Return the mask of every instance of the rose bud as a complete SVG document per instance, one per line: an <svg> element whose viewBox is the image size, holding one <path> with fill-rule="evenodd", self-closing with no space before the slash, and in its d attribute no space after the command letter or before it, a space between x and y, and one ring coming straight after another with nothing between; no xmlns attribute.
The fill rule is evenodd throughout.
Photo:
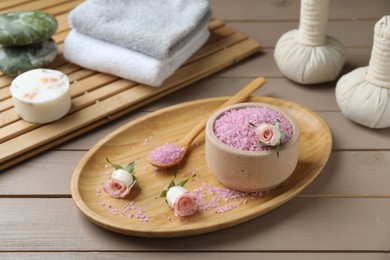
<svg viewBox="0 0 390 260"><path fill-rule="evenodd" d="M166 200L169 206L174 209L174 212L175 216L183 217L192 215L196 212L197 208L197 199L193 194L183 187L181 186L174 186L169 189L166 195Z"/></svg>
<svg viewBox="0 0 390 260"><path fill-rule="evenodd" d="M260 124L256 129L256 133L259 137L259 142L263 145L271 146L275 146L279 144L281 137L281 133L279 129L275 126L270 124Z"/></svg>
<svg viewBox="0 0 390 260"><path fill-rule="evenodd" d="M106 181L103 186L104 191L114 198L123 198L130 192L131 188L135 185L135 181L131 173L125 170L121 169L117 169L112 173L111 178Z"/></svg>

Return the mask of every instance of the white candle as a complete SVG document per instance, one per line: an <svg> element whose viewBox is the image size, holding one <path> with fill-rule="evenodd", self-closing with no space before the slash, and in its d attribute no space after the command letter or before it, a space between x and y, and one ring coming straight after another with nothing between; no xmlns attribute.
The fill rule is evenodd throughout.
<svg viewBox="0 0 390 260"><path fill-rule="evenodd" d="M71 106L71 101L69 89L69 79L65 74L59 71L46 69L34 69L26 72L16 77L11 84L10 89L13 99L16 114L27 121L35 123L46 123L54 121L66 115Z"/></svg>

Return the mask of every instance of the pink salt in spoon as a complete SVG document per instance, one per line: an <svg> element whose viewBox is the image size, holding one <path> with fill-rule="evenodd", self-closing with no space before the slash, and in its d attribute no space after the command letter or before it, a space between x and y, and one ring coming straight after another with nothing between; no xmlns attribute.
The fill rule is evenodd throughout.
<svg viewBox="0 0 390 260"><path fill-rule="evenodd" d="M160 146L151 151L147 159L150 164L156 167L161 168L169 168L174 166L180 163L185 156L191 144L200 133L204 130L208 120L210 116L208 116L194 127L189 133L180 140L174 144L170 143ZM227 106L228 106L245 101L253 92L257 90L264 85L265 81L264 77L260 77L255 79L233 96L231 97L216 110L218 110Z"/></svg>

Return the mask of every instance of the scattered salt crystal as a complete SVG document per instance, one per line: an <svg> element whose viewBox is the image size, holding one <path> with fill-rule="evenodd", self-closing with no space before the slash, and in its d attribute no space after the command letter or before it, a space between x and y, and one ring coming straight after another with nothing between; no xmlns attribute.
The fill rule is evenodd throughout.
<svg viewBox="0 0 390 260"><path fill-rule="evenodd" d="M241 205L245 205L247 202L247 200L246 199L242 199L238 202L240 206Z"/></svg>
<svg viewBox="0 0 390 260"><path fill-rule="evenodd" d="M115 208L110 208L109 212L113 215L117 215L118 210Z"/></svg>
<svg viewBox="0 0 390 260"><path fill-rule="evenodd" d="M173 144L167 143L163 145L158 147L151 152L149 156L150 160L157 163L158 164L169 164L176 161L183 156L185 149L184 147L181 147Z"/></svg>
<svg viewBox="0 0 390 260"><path fill-rule="evenodd" d="M149 217L146 213L144 209L142 207L138 207L138 211L137 212L134 216L135 218L143 221L144 222L150 222L150 218Z"/></svg>
<svg viewBox="0 0 390 260"><path fill-rule="evenodd" d="M101 194L101 187L99 184L96 188L96 195L99 197Z"/></svg>
<svg viewBox="0 0 390 260"><path fill-rule="evenodd" d="M197 171L198 170L194 168L190 168L192 169L189 169L189 173L192 175L196 175Z"/></svg>
<svg viewBox="0 0 390 260"><path fill-rule="evenodd" d="M224 213L247 203L245 197L250 196L255 199L268 193L265 192L253 192L251 193L247 192L243 192L226 188L222 188L214 187L202 181L198 177L194 177L195 180L202 184L202 187L197 188L193 190L193 194L197 197L198 208L199 212L203 212L204 213L211 209L215 209L214 213L219 214ZM207 195L213 195L210 200L207 201ZM227 204L222 205L221 201L229 202ZM212 215L209 212L208 215Z"/></svg>
<svg viewBox="0 0 390 260"><path fill-rule="evenodd" d="M227 204L225 205L219 206L215 211L215 213L219 214L227 212L237 207L239 205L233 204Z"/></svg>
<svg viewBox="0 0 390 260"><path fill-rule="evenodd" d="M285 137L280 140L282 145L288 142L292 138L293 130L291 123L287 119L287 118L277 111L264 107L248 107L240 109L233 109L226 112L219 118L215 121L214 128L215 134L219 140L228 145L235 148L247 151L259 151L272 149L272 147L258 145L259 138L256 134L255 129L251 124L256 125L263 123L274 124L278 119L280 122L278 128L286 133Z"/></svg>
<svg viewBox="0 0 390 260"><path fill-rule="evenodd" d="M150 142L153 137L154 136L150 136L148 137L144 140L144 144L146 145L151 143Z"/></svg>

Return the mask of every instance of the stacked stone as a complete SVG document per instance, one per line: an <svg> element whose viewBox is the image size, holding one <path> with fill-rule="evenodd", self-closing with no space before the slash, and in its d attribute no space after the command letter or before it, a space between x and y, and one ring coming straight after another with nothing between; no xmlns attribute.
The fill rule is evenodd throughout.
<svg viewBox="0 0 390 260"><path fill-rule="evenodd" d="M4 73L13 76L18 75L26 71L38 68L45 68L54 60L57 54L57 45L51 37L57 30L58 24L55 17L44 12L35 10L37 11L17 11L0 15L0 45L0 70Z"/></svg>

